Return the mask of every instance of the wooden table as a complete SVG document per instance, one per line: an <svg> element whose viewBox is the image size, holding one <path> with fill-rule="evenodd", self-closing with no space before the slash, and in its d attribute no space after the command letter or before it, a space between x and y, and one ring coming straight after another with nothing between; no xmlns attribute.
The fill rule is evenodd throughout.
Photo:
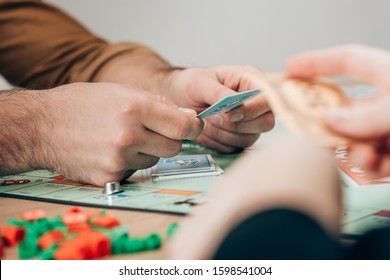
<svg viewBox="0 0 390 280"><path fill-rule="evenodd" d="M168 258L167 249L168 240L166 238L166 231L169 225L174 222L179 222L186 217L184 216L169 214L158 213L138 211L120 210L108 209L107 213L116 217L121 221L122 225L127 227L131 236L137 236L144 237L154 232L159 234L164 238L162 247L158 250L132 254L112 255L107 257L106 259L164 259ZM64 214L69 208L74 206L43 202L10 198L0 197L0 225L5 225L8 218L20 219L20 215L22 211L37 209L44 209L47 213L48 217L52 217ZM5 247L3 259L18 259L17 246L13 247ZM103 208L79 207L85 211L88 212Z"/></svg>

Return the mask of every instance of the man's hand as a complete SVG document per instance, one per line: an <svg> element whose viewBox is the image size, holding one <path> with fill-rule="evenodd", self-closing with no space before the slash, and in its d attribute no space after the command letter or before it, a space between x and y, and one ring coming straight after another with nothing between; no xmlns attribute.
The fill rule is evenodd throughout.
<svg viewBox="0 0 390 280"><path fill-rule="evenodd" d="M192 68L181 70L172 71L170 79L170 84L166 88L165 95L180 107L195 109L198 113L228 95L252 89L259 87L256 81L263 78L261 71L253 67L245 66L218 66L207 68ZM205 119L205 128L203 132L196 140L199 143L225 153L229 153L237 151L250 146L257 140L262 132L266 132L272 129L275 123L274 117L270 109L262 94L250 100L239 107L227 113L218 115Z"/></svg>
<svg viewBox="0 0 390 280"><path fill-rule="evenodd" d="M23 130L23 126L29 125L34 127L34 138L29 140L29 134L24 136L28 141L22 142L27 146L19 150L21 158L25 149L31 156L24 165L7 171L20 172L30 168L52 168L70 179L100 185L108 181L119 180L132 174L135 170L149 167L157 163L159 157L170 157L175 155L181 150L181 139L196 139L203 129L203 123L193 111L185 112L170 104L163 97L146 93L132 87L107 83L76 83L55 88L50 90L38 92L25 92L17 98L23 98L23 94L31 96L35 93L39 101L34 104L39 119L34 120L32 115L30 121L25 123L16 122L22 127L16 127L18 131ZM17 162L18 155L11 151L6 151L6 147L1 146L2 156L6 153L14 154ZM2 106L11 106L17 104L16 101L7 103L6 99L1 102ZM14 111L24 109L17 106ZM13 124L12 120L8 123Z"/></svg>
<svg viewBox="0 0 390 280"><path fill-rule="evenodd" d="M357 45L347 45L324 50L308 52L292 57L287 64L287 70L290 75L297 77L313 77L319 75L349 75L362 81L371 84L377 88L378 93L372 97L354 102L352 106L342 109L333 109L327 113L325 123L330 129L342 136L358 140L350 145L350 160L374 177L382 177L390 174L390 80L390 52L375 48Z"/></svg>
<svg viewBox="0 0 390 280"><path fill-rule="evenodd" d="M220 66L205 68L190 68L186 69L174 68L156 54L148 53L136 55L129 53L125 53L114 58L100 71L96 81L121 83L135 86L149 92L167 97L180 107L193 109L198 113L227 95L253 89L259 87L256 81L263 78L262 72L254 67L246 66ZM259 137L261 133L271 130L275 124L274 117L264 98L261 94L236 109L228 113L205 119L205 128L203 133L195 140L199 143L225 153L235 152L252 145Z"/></svg>

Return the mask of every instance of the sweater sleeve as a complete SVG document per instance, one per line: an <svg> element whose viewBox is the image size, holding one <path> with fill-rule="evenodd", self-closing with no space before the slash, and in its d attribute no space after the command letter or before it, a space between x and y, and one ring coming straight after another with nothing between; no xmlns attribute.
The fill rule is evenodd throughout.
<svg viewBox="0 0 390 280"><path fill-rule="evenodd" d="M132 53L136 55L143 53L155 53L150 49L136 43L129 42L112 44L94 35L79 23L54 6L38 1L26 1L16 0L8 1L0 0L0 73L12 84L21 87L39 89L49 88L71 82L92 82L105 65L113 58L123 53Z"/></svg>

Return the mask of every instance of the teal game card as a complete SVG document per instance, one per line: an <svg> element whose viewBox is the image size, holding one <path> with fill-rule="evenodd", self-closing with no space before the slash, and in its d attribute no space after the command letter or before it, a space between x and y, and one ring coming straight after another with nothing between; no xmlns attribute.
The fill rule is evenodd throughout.
<svg viewBox="0 0 390 280"><path fill-rule="evenodd" d="M238 107L248 100L261 93L261 89L254 89L248 91L242 92L232 95L227 96L223 98L214 104L197 115L197 117L201 118L202 119L215 115L227 112L234 109Z"/></svg>

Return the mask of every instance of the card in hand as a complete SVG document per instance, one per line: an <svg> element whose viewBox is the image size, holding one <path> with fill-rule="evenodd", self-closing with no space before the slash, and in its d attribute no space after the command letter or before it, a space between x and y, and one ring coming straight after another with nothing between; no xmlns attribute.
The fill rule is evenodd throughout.
<svg viewBox="0 0 390 280"><path fill-rule="evenodd" d="M202 119L218 114L227 112L236 108L241 105L246 101L255 96L261 93L261 89L255 89L243 92L242 92L232 95L227 96L223 98L214 104L197 115L197 117L201 118Z"/></svg>

